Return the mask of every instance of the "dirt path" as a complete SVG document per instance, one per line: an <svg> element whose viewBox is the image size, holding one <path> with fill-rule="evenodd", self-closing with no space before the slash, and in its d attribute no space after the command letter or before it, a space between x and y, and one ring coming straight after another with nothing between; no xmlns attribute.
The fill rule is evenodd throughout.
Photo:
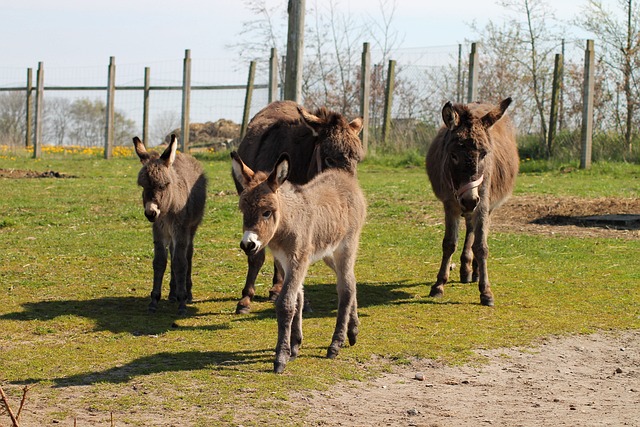
<svg viewBox="0 0 640 427"><path fill-rule="evenodd" d="M478 352L488 358L489 363L482 366L447 367L431 361L416 361L410 367L393 367L393 372L366 383L351 383L339 385L332 392L308 394L300 397L300 405L310 410L307 426L414 426L418 427L459 426L640 426L640 331L630 331L615 335L603 334L548 339L533 349L507 349ZM417 373L425 376L423 381L415 379Z"/></svg>

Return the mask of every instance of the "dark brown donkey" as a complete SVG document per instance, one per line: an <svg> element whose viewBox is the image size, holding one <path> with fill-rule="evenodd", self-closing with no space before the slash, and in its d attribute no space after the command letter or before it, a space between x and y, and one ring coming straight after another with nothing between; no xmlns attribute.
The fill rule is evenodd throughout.
<svg viewBox="0 0 640 427"><path fill-rule="evenodd" d="M445 234L442 245L443 253L442 260L436 283L431 288L430 297L442 297L449 275L451 258L456 249L460 218L464 216L466 227L464 247L461 255L460 282L467 283L478 280L481 304L487 306L494 306L494 300L489 281L487 267L488 248L487 243L490 214L510 196L515 183L519 162L514 129L508 116L504 114L511 102L511 98L506 98L497 106L485 104L456 104L446 103L442 111L444 123L430 146L426 159L427 172L435 195L443 202L445 214Z"/></svg>
<svg viewBox="0 0 640 427"><path fill-rule="evenodd" d="M362 126L362 118L357 118L350 122L341 114L329 111L325 108L320 108L312 114L294 102L290 101L278 101L270 104L255 115L249 123L247 133L239 145L238 153L243 160L253 171L271 172L281 153L287 152L291 159L289 181L296 184L304 184L321 171L330 168L344 169L354 174L358 163L363 158L363 151L358 135ZM241 300L237 303L236 314L249 313L250 303L255 294L255 284L256 278L265 260L265 250L261 250L248 256L248 270ZM276 265L274 269L273 286L269 292L271 300L275 300L282 285L282 275ZM243 190L240 182L234 177L238 195Z"/></svg>
<svg viewBox="0 0 640 427"><path fill-rule="evenodd" d="M354 346L358 332L358 320L354 269L361 230L366 218L366 202L355 175L341 169L330 169L318 175L305 185L296 185L287 181L291 169L288 155L283 153L271 173L255 172L245 165L237 154L232 152L233 173L243 189L238 203L243 215L243 236L240 247L248 254L254 254L268 245L284 274L284 284L276 302L278 333L274 371L281 374L287 362L297 356L302 339L303 282L310 264L322 258L337 274L338 309L335 330L326 356L330 358L336 357L346 338Z"/></svg>
<svg viewBox="0 0 640 427"><path fill-rule="evenodd" d="M155 152L147 152L143 143L138 137L132 138L136 152L143 166L139 172L137 184L143 188L142 196L145 216L153 225L154 255L153 266L154 274L151 301L148 308L150 312L155 312L161 296L162 281L167 262L167 247L171 257L171 274L169 300L178 301L178 315L186 315L186 304L192 302L192 281L191 276L194 236L204 214L207 181L202 168L197 160L186 154L177 153L177 138L172 134L170 144L160 156Z"/></svg>

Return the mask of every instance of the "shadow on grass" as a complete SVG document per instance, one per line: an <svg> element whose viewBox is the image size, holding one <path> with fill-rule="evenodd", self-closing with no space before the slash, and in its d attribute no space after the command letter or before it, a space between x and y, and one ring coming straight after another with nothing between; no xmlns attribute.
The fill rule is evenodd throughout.
<svg viewBox="0 0 640 427"><path fill-rule="evenodd" d="M95 299L28 302L22 305L24 310L20 312L8 313L0 316L0 320L9 320L28 321L35 320L46 321L62 316L76 316L95 320L95 331L109 331L115 333L130 333L134 335L151 335L160 334L176 328L177 313L177 304L161 300L157 312L152 314L147 312L149 297L105 297ZM201 330L213 330L228 329L227 325L208 325L193 327L180 325L179 329L184 330L196 329ZM188 306L187 317L196 317L198 309L195 304Z"/></svg>
<svg viewBox="0 0 640 427"><path fill-rule="evenodd" d="M365 282L357 284L357 297L359 309L376 306L409 304L418 302L429 303L442 303L442 302L428 297L428 301L415 299L415 295L407 291L407 288L422 287L428 292L430 285L424 284L417 284L408 280L389 282ZM305 300L309 305L312 311L303 313L303 318L312 318L335 317L338 303L335 283L305 284ZM240 315L236 321L249 321L258 319L271 318L275 319L275 310L272 304L268 309L252 311L249 316Z"/></svg>
<svg viewBox="0 0 640 427"><path fill-rule="evenodd" d="M216 351L205 352L199 351L175 352L163 352L139 358L123 365L95 372L90 372L53 379L54 387L64 387L90 385L100 383L126 383L140 376L166 372L191 371L196 371L204 369L213 370L246 365L253 365L257 363L273 362L272 350L256 350L254 351L222 352ZM36 383L42 380L33 378L18 382L22 384Z"/></svg>

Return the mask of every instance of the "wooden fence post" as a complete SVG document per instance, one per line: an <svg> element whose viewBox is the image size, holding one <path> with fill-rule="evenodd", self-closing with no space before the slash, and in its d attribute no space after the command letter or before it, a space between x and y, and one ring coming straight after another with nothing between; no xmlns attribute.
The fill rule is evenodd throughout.
<svg viewBox="0 0 640 427"><path fill-rule="evenodd" d="M271 53L269 63L269 72L268 95L268 103L275 102L278 98L278 63L277 48L271 48Z"/></svg>
<svg viewBox="0 0 640 427"><path fill-rule="evenodd" d="M289 17L288 24L287 55L285 73L284 99L301 103L302 99L302 78L303 58L304 34L305 0L289 0L288 7L288 13Z"/></svg>
<svg viewBox="0 0 640 427"><path fill-rule="evenodd" d="M382 142L385 143L387 142L390 131L391 125L391 118L393 98L393 94L395 82L395 70L396 60L390 60L389 65L387 77L387 83L385 95L384 117L383 119Z"/></svg>
<svg viewBox="0 0 640 427"><path fill-rule="evenodd" d="M583 111L582 120L581 139L582 145L580 167L582 169L587 169L591 167L592 155L593 112L594 90L595 55L594 50L594 40L587 40L587 44L585 54L583 92Z"/></svg>
<svg viewBox="0 0 640 427"><path fill-rule="evenodd" d="M112 157L114 134L114 120L115 84L115 57L111 56L110 59L108 70L107 98L106 103L106 122L105 126L104 159L111 159Z"/></svg>
<svg viewBox="0 0 640 427"><path fill-rule="evenodd" d="M360 103L360 115L363 121L361 135L362 146L366 156L368 147L370 112L370 101L371 79L371 59L370 44L366 41L363 45L361 72Z"/></svg>
<svg viewBox="0 0 640 427"><path fill-rule="evenodd" d="M256 65L256 61L251 61L250 66L247 84L245 100L241 130L240 139L244 138L247 130L249 120L251 105L255 74Z"/></svg>
<svg viewBox="0 0 640 427"><path fill-rule="evenodd" d="M37 88L36 98L35 117L34 145L33 158L40 158L42 151L43 113L44 83L44 69L43 62L39 62L38 67L36 80Z"/></svg>
<svg viewBox="0 0 640 427"><path fill-rule="evenodd" d="M148 140L149 136L149 108L150 86L150 68L145 66L144 77L143 102L143 125L142 127L143 141L145 145L149 144Z"/></svg>
<svg viewBox="0 0 640 427"><path fill-rule="evenodd" d="M183 74L182 97L182 108L181 127L180 148L183 153L188 153L189 149L190 119L190 104L191 82L191 60L190 49L185 49L185 56L183 64Z"/></svg>
<svg viewBox="0 0 640 427"><path fill-rule="evenodd" d="M550 117L547 147L547 158L551 157L553 148L553 143L555 138L558 121L559 101L562 83L563 63L562 54L556 54L555 57L554 70L552 88L552 92L550 112Z"/></svg>
<svg viewBox="0 0 640 427"><path fill-rule="evenodd" d="M467 102L469 103L477 101L477 89L479 69L479 56L477 47L477 43L472 43L470 56L469 61L469 76L468 89Z"/></svg>
<svg viewBox="0 0 640 427"><path fill-rule="evenodd" d="M32 68L28 68L27 71L26 101L25 138L25 148L28 149L33 143L32 139L33 123L33 77Z"/></svg>

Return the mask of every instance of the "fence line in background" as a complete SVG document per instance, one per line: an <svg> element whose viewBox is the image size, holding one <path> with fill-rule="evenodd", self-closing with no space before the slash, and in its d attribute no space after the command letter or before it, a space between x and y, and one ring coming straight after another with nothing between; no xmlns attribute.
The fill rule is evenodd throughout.
<svg viewBox="0 0 640 427"><path fill-rule="evenodd" d="M149 141L149 127L150 95L151 91L182 91L182 108L180 121L182 148L185 153L189 151L189 126L191 90L245 90L245 97L241 131L243 135L248 125L253 89L268 89L268 103L277 99L278 88L283 89L286 84L278 84L278 59L276 49L271 49L268 71L269 77L267 84L254 84L255 70L256 66L255 61L251 62L249 69L249 77L246 84L216 85L192 85L191 80L191 60L190 51L186 49L183 65L182 85L151 85L150 67L144 67L144 85L115 85L116 64L114 56L110 59L107 85L62 86L45 86L44 81L44 65L39 62L35 88L32 81L32 70L28 68L26 85L21 87L0 88L0 92L9 91L26 91L26 129L25 144L28 148L33 143L35 157L40 157L43 136L42 129L44 91L102 91L107 93L106 120L104 135L104 157L109 159L114 142L113 124L116 93L122 91L141 91L143 95L142 132L144 142ZM390 59L386 78L382 78L382 63L371 67L371 54L369 43L364 43L361 60L359 90L360 103L359 108L363 123L362 142L366 154L369 144L368 139L370 129L382 129L382 142L392 135L402 139L392 128L396 126L413 126L426 118L411 115L411 111L405 116L399 116L397 123L391 121L394 93L398 86L394 81L396 60ZM466 76L463 70L462 45L458 45L457 70L452 65L450 71L457 74L457 83L450 95L457 99L462 98L466 79L467 102L476 102L478 80L479 50L476 43L472 43L468 63L468 70ZM556 132L558 108L558 91L551 98L552 103L549 120L548 149L551 149ZM590 92L585 87L583 94L585 110L582 117L583 122L583 139L591 136L592 128L584 128L589 118L593 119L593 101L587 103ZM377 88L384 87L386 102L373 107L372 81L375 77ZM585 79L588 74L587 64L589 48L593 50L593 41L588 41L585 59ZM554 91L559 86L562 91L562 82L554 81ZM583 149L583 156L591 157L586 145ZM413 92L423 88L419 86L408 86ZM437 122L428 121L429 125L437 127ZM401 141L397 140L396 145L401 147ZM383 107L380 112L374 108ZM371 118L373 124L367 124ZM404 70L400 66L400 74ZM383 117L378 116L384 111ZM562 76L561 70L558 75Z"/></svg>

